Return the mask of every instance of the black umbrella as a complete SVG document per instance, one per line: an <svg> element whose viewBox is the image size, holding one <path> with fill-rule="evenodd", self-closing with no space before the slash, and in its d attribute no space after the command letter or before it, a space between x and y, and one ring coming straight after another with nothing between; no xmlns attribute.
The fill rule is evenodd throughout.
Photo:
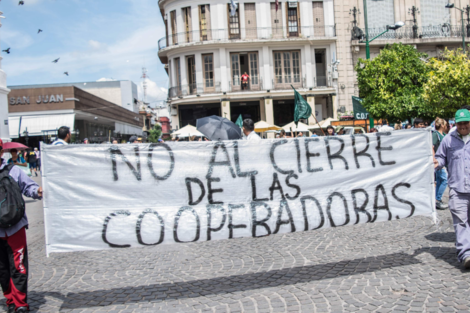
<svg viewBox="0 0 470 313"><path fill-rule="evenodd" d="M239 126L227 119L222 117L213 115L214 116L205 117L197 120L197 130L204 134L208 138L213 141L222 140L234 140L242 138L241 130Z"/></svg>

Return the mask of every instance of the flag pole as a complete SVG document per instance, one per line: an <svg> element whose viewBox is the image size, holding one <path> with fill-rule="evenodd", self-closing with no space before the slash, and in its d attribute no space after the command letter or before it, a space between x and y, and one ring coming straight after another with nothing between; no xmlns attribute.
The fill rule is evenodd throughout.
<svg viewBox="0 0 470 313"><path fill-rule="evenodd" d="M320 130L321 130L324 136L325 136L325 134L323 130L319 124L319 123L316 118L316 117L313 113L311 114L312 116L315 120L316 124L320 126Z"/></svg>

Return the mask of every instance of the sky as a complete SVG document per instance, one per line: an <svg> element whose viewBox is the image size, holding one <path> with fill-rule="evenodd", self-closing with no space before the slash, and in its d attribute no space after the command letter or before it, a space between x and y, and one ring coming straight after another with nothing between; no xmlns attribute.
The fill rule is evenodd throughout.
<svg viewBox="0 0 470 313"><path fill-rule="evenodd" d="M147 67L148 82L147 103L166 99L168 84L168 76L158 57L158 40L165 36L165 28L158 5L158 0L24 0L24 5L18 5L19 0L0 0L0 10L6 18L1 20L0 37L1 51L10 48L10 54L2 53L2 69L7 73L7 86L33 84L66 83L92 81L103 79L131 80L139 86L139 99L143 99L142 84L142 67ZM51 62L60 57L58 64ZM44 31L38 34L38 28ZM68 71L69 77L63 73Z"/></svg>

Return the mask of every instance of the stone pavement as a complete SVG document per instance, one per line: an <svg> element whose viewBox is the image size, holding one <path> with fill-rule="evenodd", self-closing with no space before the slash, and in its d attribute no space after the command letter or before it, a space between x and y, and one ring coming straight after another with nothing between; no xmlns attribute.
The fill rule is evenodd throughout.
<svg viewBox="0 0 470 313"><path fill-rule="evenodd" d="M27 211L31 224L28 233L30 260L30 279L29 296L32 312L193 312L441 312L470 312L470 271L463 271L455 259L454 236L449 211L439 211L440 222L439 227L433 225L429 218L417 217L389 222L272 236L255 239L250 238L200 243L102 251L45 255L42 210L42 202L29 200ZM4 309L5 301L1 300L0 310Z"/></svg>

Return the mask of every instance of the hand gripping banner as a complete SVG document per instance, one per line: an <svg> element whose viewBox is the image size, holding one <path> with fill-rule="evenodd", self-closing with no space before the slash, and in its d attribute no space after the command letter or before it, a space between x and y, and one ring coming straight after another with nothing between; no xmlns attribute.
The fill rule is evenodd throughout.
<svg viewBox="0 0 470 313"><path fill-rule="evenodd" d="M347 136L265 140L259 141L180 142L149 144L42 146L45 226L47 253L132 247L261 236L399 219L420 215L435 216L433 167L430 130L402 130L387 133Z"/></svg>

